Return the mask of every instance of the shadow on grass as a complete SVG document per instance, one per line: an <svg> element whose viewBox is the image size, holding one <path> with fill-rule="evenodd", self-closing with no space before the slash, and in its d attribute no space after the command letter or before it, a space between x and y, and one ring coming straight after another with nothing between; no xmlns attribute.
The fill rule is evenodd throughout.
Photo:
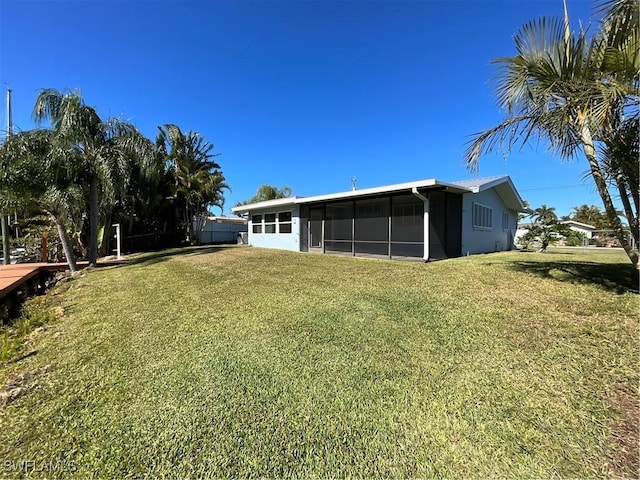
<svg viewBox="0 0 640 480"><path fill-rule="evenodd" d="M174 248L152 252L148 252L136 255L135 257L128 260L126 265L142 265L146 266L151 265L165 261L173 257L192 255L198 255L214 253L231 248L240 248L232 244L226 245L222 244L220 245L216 245L198 246Z"/></svg>
<svg viewBox="0 0 640 480"><path fill-rule="evenodd" d="M518 271L534 274L544 278L551 278L563 282L587 284L597 284L606 289L620 294L628 292L638 293L638 273L631 264L621 263L600 263L585 261L572 261L550 260L548 261L517 261L512 264L511 268Z"/></svg>

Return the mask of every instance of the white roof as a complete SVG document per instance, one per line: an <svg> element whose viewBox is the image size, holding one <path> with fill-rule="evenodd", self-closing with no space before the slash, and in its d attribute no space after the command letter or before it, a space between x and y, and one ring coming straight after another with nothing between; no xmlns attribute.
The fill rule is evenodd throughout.
<svg viewBox="0 0 640 480"><path fill-rule="evenodd" d="M231 209L232 213L243 212L253 210L291 205L295 204L297 200L304 197L292 196L294 197L289 197L277 199L258 202L250 204L236 206Z"/></svg>
<svg viewBox="0 0 640 480"><path fill-rule="evenodd" d="M568 221L562 221L561 223L569 225L573 225L577 227L582 228L586 230L595 230L596 228L597 227L587 224L586 224L571 220L566 220Z"/></svg>
<svg viewBox="0 0 640 480"><path fill-rule="evenodd" d="M315 202L348 198L370 196L405 191L409 192L414 188L432 188L438 186L461 193L472 190L450 183L441 182L435 179L429 179L417 181L356 190L331 194L327 194L301 198L297 203L311 203Z"/></svg>

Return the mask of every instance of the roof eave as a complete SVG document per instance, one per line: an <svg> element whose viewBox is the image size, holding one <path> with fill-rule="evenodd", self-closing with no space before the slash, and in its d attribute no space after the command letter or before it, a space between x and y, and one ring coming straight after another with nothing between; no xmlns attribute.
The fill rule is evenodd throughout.
<svg viewBox="0 0 640 480"><path fill-rule="evenodd" d="M297 200L303 197L290 197L279 199L270 200L232 207L231 211L234 213L242 213L247 212L252 210L256 210L275 207L279 207L289 205L295 205Z"/></svg>

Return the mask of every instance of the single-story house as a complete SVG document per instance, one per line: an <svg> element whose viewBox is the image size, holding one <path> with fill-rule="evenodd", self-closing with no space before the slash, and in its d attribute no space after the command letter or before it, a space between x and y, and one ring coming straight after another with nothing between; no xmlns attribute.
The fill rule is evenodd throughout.
<svg viewBox="0 0 640 480"><path fill-rule="evenodd" d="M596 227L591 225L578 222L571 220L560 222L567 225L570 229L583 234L587 239L591 239L596 228Z"/></svg>
<svg viewBox="0 0 640 480"><path fill-rule="evenodd" d="M246 216L249 222L248 243L253 246L283 249L304 252L328 253L396 259L420 259L426 261L472 254L511 250L517 225L517 213L527 209L508 175L486 178L449 183L433 179L310 197L292 197L249 204L232 208L233 213Z"/></svg>
<svg viewBox="0 0 640 480"><path fill-rule="evenodd" d="M194 232L198 237L199 243L204 244L234 243L238 243L240 237L248 231L248 222L245 218L235 217L213 216L207 216L194 219Z"/></svg>

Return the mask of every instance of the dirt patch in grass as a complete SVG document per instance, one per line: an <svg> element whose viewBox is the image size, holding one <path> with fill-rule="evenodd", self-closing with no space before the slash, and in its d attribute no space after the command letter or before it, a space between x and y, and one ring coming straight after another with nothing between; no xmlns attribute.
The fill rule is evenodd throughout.
<svg viewBox="0 0 640 480"><path fill-rule="evenodd" d="M612 424L612 436L616 445L618 446L617 450L611 461L612 472L615 477L620 478L640 478L640 397L629 390L628 387L621 386L607 394L607 400L614 406L623 413L623 417Z"/></svg>
<svg viewBox="0 0 640 480"><path fill-rule="evenodd" d="M21 397L28 393L29 390L35 386L35 381L39 378L49 373L52 369L52 365L48 365L32 371L18 374L9 378L5 386L0 391L0 407L6 406Z"/></svg>

